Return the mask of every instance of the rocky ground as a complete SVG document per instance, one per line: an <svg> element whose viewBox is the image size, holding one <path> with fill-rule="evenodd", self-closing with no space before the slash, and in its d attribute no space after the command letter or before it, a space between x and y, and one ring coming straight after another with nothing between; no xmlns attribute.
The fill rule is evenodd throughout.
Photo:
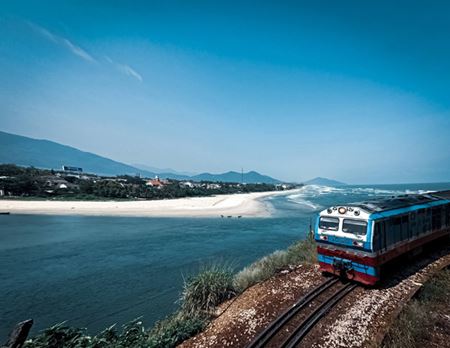
<svg viewBox="0 0 450 348"><path fill-rule="evenodd" d="M287 270L272 278L248 289L241 295L235 299L223 304L219 309L219 317L212 322L204 332L183 343L180 347L245 347L253 338L259 332L286 309L309 290L322 282L323 278L317 266L303 265L291 270Z"/></svg>
<svg viewBox="0 0 450 348"><path fill-rule="evenodd" d="M372 289L359 287L343 300L311 331L303 342L304 347L379 347L387 330L402 308L431 275L450 264L450 247L420 258L413 264L403 264L387 281ZM300 297L324 280L316 265L302 265L295 268L283 271L273 278L249 288L240 296L224 304L219 308L218 316L207 328L204 332L183 343L180 347L244 347L273 320ZM442 308L442 315L448 317L449 308ZM437 338L440 342L442 338L437 331Z"/></svg>
<svg viewBox="0 0 450 348"><path fill-rule="evenodd" d="M352 293L331 312L309 335L311 347L379 347L389 327L398 315L402 308L429 278L438 271L450 264L450 250L446 250L443 254L438 254L422 260L418 263L409 267L375 289L359 288ZM314 336L318 338L313 340Z"/></svg>

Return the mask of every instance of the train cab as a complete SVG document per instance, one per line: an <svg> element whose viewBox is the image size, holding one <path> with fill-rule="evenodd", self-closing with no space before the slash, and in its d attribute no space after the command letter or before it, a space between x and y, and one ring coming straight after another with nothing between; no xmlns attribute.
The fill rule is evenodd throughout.
<svg viewBox="0 0 450 348"><path fill-rule="evenodd" d="M369 218L370 213L359 207L350 205L346 206L337 206L331 207L320 212L316 225L315 232L315 239L318 245L318 258L321 270L325 272L334 274L358 281L363 283L372 284L378 280L378 271L373 267L368 266L368 260L371 256L372 224Z"/></svg>
<svg viewBox="0 0 450 348"><path fill-rule="evenodd" d="M333 274L368 285L373 285L379 282L381 271L388 263L395 260L402 255L416 251L424 245L438 239L450 238L450 191L442 191L426 194L415 194L396 196L338 206L330 207L320 212L316 222L314 235L317 246L319 266L322 272Z"/></svg>

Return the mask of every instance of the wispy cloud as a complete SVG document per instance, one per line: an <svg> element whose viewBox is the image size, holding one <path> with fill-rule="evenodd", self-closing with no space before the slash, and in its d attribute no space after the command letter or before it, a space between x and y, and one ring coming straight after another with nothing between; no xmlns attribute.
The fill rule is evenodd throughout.
<svg viewBox="0 0 450 348"><path fill-rule="evenodd" d="M99 62L94 57L85 50L71 41L67 38L57 35L45 28L29 21L25 22L32 28L32 30L48 40L68 50L73 54L82 59L88 62L95 63ZM141 74L136 71L135 69L128 65L114 61L109 57L105 56L106 61L110 63L115 69L121 73L133 78L143 83L143 78Z"/></svg>
<svg viewBox="0 0 450 348"><path fill-rule="evenodd" d="M134 78L141 82L143 81L143 76L130 66L126 64L119 63L114 61L109 57L105 55L105 59L117 69L117 70L126 75Z"/></svg>
<svg viewBox="0 0 450 348"><path fill-rule="evenodd" d="M75 44L65 37L59 36L40 26L36 24L31 22L27 22L30 27L35 31L47 39L69 50L73 54L86 61L94 63L97 60L91 56L88 52L79 46Z"/></svg>

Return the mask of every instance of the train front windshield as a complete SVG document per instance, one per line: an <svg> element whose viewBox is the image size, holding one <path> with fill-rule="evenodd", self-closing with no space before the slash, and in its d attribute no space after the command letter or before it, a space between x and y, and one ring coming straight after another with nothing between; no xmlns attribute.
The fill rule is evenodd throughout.
<svg viewBox="0 0 450 348"><path fill-rule="evenodd" d="M344 219L343 222L342 231L346 233L350 233L360 235L365 235L367 230L367 221L348 219Z"/></svg>
<svg viewBox="0 0 450 348"><path fill-rule="evenodd" d="M330 217L321 217L319 221L319 227L322 229L334 231L337 231L339 228L339 220L338 218Z"/></svg>

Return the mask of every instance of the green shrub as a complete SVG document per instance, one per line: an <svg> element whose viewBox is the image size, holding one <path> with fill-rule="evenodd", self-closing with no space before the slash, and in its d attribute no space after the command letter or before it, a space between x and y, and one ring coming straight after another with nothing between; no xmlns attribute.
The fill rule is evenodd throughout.
<svg viewBox="0 0 450 348"><path fill-rule="evenodd" d="M258 260L238 273L234 278L234 287L240 292L253 285L269 278L284 268L303 263L315 263L317 258L316 246L312 233L305 240L295 243L286 250L280 251L279 250Z"/></svg>
<svg viewBox="0 0 450 348"><path fill-rule="evenodd" d="M139 318L124 325L121 334L116 333L115 326L109 327L97 335L92 337L87 335L85 329L72 328L61 323L44 330L37 336L27 341L24 346L26 348L100 348L108 347L113 348L124 348L128 347L135 348L148 347L149 342L148 335Z"/></svg>
<svg viewBox="0 0 450 348"><path fill-rule="evenodd" d="M395 324L391 327L387 336L386 337L384 347L395 348L409 348L416 347L416 342L425 336L427 331L423 324L426 320L426 315L423 307L417 300L413 300L402 312Z"/></svg>
<svg viewBox="0 0 450 348"><path fill-rule="evenodd" d="M241 292L247 288L255 284L267 279L277 272L281 268L286 265L287 257L287 252L278 250L258 260L249 266L240 271L234 278L234 284L237 289Z"/></svg>
<svg viewBox="0 0 450 348"><path fill-rule="evenodd" d="M297 242L290 246L287 250L287 260L290 265L297 265L303 263L312 264L317 262L317 246L314 239L314 235L311 233L309 233L306 239Z"/></svg>
<svg viewBox="0 0 450 348"><path fill-rule="evenodd" d="M27 341L24 346L27 348L39 348L43 347L54 348L65 347L69 348L82 347L88 347L89 338L85 334L85 330L83 329L72 328L65 325L64 322L55 325L42 331L43 332L31 340Z"/></svg>
<svg viewBox="0 0 450 348"><path fill-rule="evenodd" d="M167 348L174 347L178 344L200 332L204 329L208 322L209 318L206 316L199 313L192 315L188 315L180 311L155 324L154 328L150 331L148 345L149 348Z"/></svg>
<svg viewBox="0 0 450 348"><path fill-rule="evenodd" d="M233 272L230 267L221 265L214 265L204 269L196 276L189 278L185 281L181 301L182 305L181 307L183 312L189 314L194 314L199 312L212 313L217 305L235 296L236 292L233 286Z"/></svg>
<svg viewBox="0 0 450 348"><path fill-rule="evenodd" d="M119 348L131 347L136 348L143 348L148 346L148 334L145 329L140 317L124 325L121 333L114 342L115 334L110 330L106 330L101 333L102 337L108 337L112 338L112 343L115 343L110 347Z"/></svg>
<svg viewBox="0 0 450 348"><path fill-rule="evenodd" d="M445 301L450 302L450 269L446 269L434 277L424 284L422 291L421 290L418 296L418 299L423 302L440 303Z"/></svg>

